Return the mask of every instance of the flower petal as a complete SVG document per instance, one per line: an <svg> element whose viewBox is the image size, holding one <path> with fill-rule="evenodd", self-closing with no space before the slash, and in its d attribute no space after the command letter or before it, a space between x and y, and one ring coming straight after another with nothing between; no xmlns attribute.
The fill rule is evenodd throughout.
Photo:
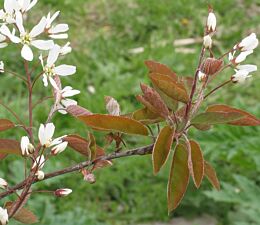
<svg viewBox="0 0 260 225"><path fill-rule="evenodd" d="M50 67L54 65L58 58L60 51L60 46L56 45L54 45L54 46L50 51L48 55L47 62L47 66Z"/></svg>
<svg viewBox="0 0 260 225"><path fill-rule="evenodd" d="M41 123L38 133L38 137L40 142L42 146L46 144L45 129L44 125L42 124Z"/></svg>
<svg viewBox="0 0 260 225"><path fill-rule="evenodd" d="M54 68L56 74L62 76L66 76L71 75L75 73L76 73L76 68L75 66L67 65L63 64L65 65L61 65Z"/></svg>
<svg viewBox="0 0 260 225"><path fill-rule="evenodd" d="M42 17L42 18L39 23L35 26L33 28L29 34L30 36L34 38L35 37L41 34L41 32L42 34L44 30L46 25L46 17Z"/></svg>
<svg viewBox="0 0 260 225"><path fill-rule="evenodd" d="M22 49L21 54L24 59L28 61L32 61L33 59L33 53L31 49L28 45L24 45Z"/></svg>
<svg viewBox="0 0 260 225"><path fill-rule="evenodd" d="M69 29L69 28L68 24L59 24L55 26L50 29L49 29L48 33L52 34L63 33L68 31Z"/></svg>
<svg viewBox="0 0 260 225"><path fill-rule="evenodd" d="M47 141L51 140L54 134L55 128L54 124L52 123L48 123L47 125L46 123L44 134Z"/></svg>
<svg viewBox="0 0 260 225"><path fill-rule="evenodd" d="M31 44L35 47L41 50L47 50L51 49L54 45L54 42L51 40L34 40L36 41L32 41Z"/></svg>

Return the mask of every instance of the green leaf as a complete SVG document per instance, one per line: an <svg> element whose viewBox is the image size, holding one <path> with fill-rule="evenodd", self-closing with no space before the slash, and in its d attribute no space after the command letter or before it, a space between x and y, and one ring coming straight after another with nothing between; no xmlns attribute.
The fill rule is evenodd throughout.
<svg viewBox="0 0 260 225"><path fill-rule="evenodd" d="M149 76L154 86L155 86L158 88L168 96L178 101L180 101L186 103L188 102L189 98L188 94L182 82L179 82L166 75L164 75L156 73L153 73L149 75Z"/></svg>
<svg viewBox="0 0 260 225"><path fill-rule="evenodd" d="M220 190L220 184L218 179L216 173L215 169L206 161L204 161L205 174L208 179L212 185L214 187L218 190Z"/></svg>
<svg viewBox="0 0 260 225"><path fill-rule="evenodd" d="M227 123L231 125L242 126L259 126L260 124L260 119L259 119L253 115L245 111L231 107L227 105L218 104L216 105L212 105L208 107L207 112L236 112L241 114L245 116L244 117L240 119Z"/></svg>
<svg viewBox="0 0 260 225"><path fill-rule="evenodd" d="M3 154L12 154L21 155L20 143L18 141L14 140L4 139L0 139L0 153Z"/></svg>
<svg viewBox="0 0 260 225"><path fill-rule="evenodd" d="M148 129L141 123L135 120L129 118L118 116L107 115L99 114L95 114L93 115L89 115L79 116L78 118L84 122L87 125L95 129L103 131L108 131L112 132L115 131L129 134L144 135L148 135Z"/></svg>
<svg viewBox="0 0 260 225"><path fill-rule="evenodd" d="M195 185L198 189L200 187L204 174L204 160L203 155L201 149L199 145L196 141L192 140L189 141L190 145L190 154L189 156L192 163L192 169L191 174Z"/></svg>
<svg viewBox="0 0 260 225"><path fill-rule="evenodd" d="M0 119L0 131L4 131L15 127L15 124L9 120L7 119Z"/></svg>
<svg viewBox="0 0 260 225"><path fill-rule="evenodd" d="M153 151L152 155L153 165L154 174L157 174L165 163L166 162L169 155L174 138L174 136L175 130L169 126L165 126L160 132L158 136L154 145Z"/></svg>
<svg viewBox="0 0 260 225"><path fill-rule="evenodd" d="M199 114L198 115L194 117L191 121L191 124L208 125L220 124L224 124L240 119L244 117L244 115L240 113L236 112L207 112Z"/></svg>
<svg viewBox="0 0 260 225"><path fill-rule="evenodd" d="M169 177L167 190L168 196L168 211L169 213L176 209L179 204L181 201L187 189L188 184L189 180L188 156L188 151L186 146L182 144L178 144L175 149L175 150L170 171L170 175Z"/></svg>

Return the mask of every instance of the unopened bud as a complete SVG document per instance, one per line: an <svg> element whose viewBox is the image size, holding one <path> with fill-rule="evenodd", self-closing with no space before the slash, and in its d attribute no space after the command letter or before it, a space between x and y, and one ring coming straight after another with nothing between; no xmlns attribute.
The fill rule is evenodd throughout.
<svg viewBox="0 0 260 225"><path fill-rule="evenodd" d="M9 183L5 182L7 181L1 178L0 179L0 188L5 189L7 188L8 184Z"/></svg>
<svg viewBox="0 0 260 225"><path fill-rule="evenodd" d="M217 23L215 14L214 14L212 10L210 13L209 11L207 22L207 31L210 32L214 32L216 29L216 23Z"/></svg>
<svg viewBox="0 0 260 225"><path fill-rule="evenodd" d="M34 146L30 143L28 145L28 151L31 155L32 154L36 151L35 150Z"/></svg>
<svg viewBox="0 0 260 225"><path fill-rule="evenodd" d="M204 36L203 40L203 44L205 48L211 48L212 46L212 37L211 39L210 35L205 35L207 36Z"/></svg>
<svg viewBox="0 0 260 225"><path fill-rule="evenodd" d="M202 71L199 71L198 76L198 78L200 82L205 80L207 76L206 74L201 72Z"/></svg>
<svg viewBox="0 0 260 225"><path fill-rule="evenodd" d="M65 189L67 188L63 189L57 189L54 193L55 196L59 197L63 197L67 196L72 193L72 190L70 189Z"/></svg>
<svg viewBox="0 0 260 225"><path fill-rule="evenodd" d="M96 181L94 174L87 170L84 169L81 171L84 177L84 180L91 184L95 183Z"/></svg>
<svg viewBox="0 0 260 225"><path fill-rule="evenodd" d="M39 170L40 171L37 171L35 175L36 175L38 180L43 180L45 176L44 172Z"/></svg>
<svg viewBox="0 0 260 225"><path fill-rule="evenodd" d="M212 75L218 72L221 68L223 61L224 60L221 60L213 58L207 58L202 64L201 69L200 67L201 72L207 75Z"/></svg>

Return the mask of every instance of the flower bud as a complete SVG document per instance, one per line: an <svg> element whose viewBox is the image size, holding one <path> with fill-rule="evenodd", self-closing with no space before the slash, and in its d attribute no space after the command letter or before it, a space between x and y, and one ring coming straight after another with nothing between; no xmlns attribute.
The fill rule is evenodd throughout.
<svg viewBox="0 0 260 225"><path fill-rule="evenodd" d="M199 71L198 76L198 78L200 82L205 80L207 76L206 74L201 72L202 71Z"/></svg>
<svg viewBox="0 0 260 225"><path fill-rule="evenodd" d="M70 189L65 189L67 188L63 189L57 189L54 193L55 196L60 197L64 197L72 193L72 190Z"/></svg>
<svg viewBox="0 0 260 225"><path fill-rule="evenodd" d="M200 69L202 73L205 73L207 75L212 75L218 72L221 68L223 61L224 60L221 60L213 58L207 58L202 64Z"/></svg>
<svg viewBox="0 0 260 225"><path fill-rule="evenodd" d="M2 225L6 225L8 222L8 214L7 209L2 209L4 208L0 207L0 222Z"/></svg>
<svg viewBox="0 0 260 225"><path fill-rule="evenodd" d="M44 172L39 170L40 171L37 171L35 175L36 175L38 180L43 180L45 176Z"/></svg>
<svg viewBox="0 0 260 225"><path fill-rule="evenodd" d="M9 183L5 182L7 181L1 178L0 179L0 188L5 189L7 188L8 184Z"/></svg>
<svg viewBox="0 0 260 225"><path fill-rule="evenodd" d="M28 151L31 155L32 154L36 151L35 150L34 146L30 143L28 145Z"/></svg>
<svg viewBox="0 0 260 225"><path fill-rule="evenodd" d="M84 180L91 184L95 183L96 182L95 175L91 172L85 169L84 169L81 171L84 177Z"/></svg>
<svg viewBox="0 0 260 225"><path fill-rule="evenodd" d="M119 116L120 114L120 107L117 101L113 98L109 96L106 96L105 99L106 104L106 108L108 112L110 115Z"/></svg>
<svg viewBox="0 0 260 225"><path fill-rule="evenodd" d="M211 48L212 46L212 37L211 39L210 35L205 35L207 36L204 36L203 40L203 44L205 48Z"/></svg>
<svg viewBox="0 0 260 225"><path fill-rule="evenodd" d="M209 12L208 18L207 21L207 28L208 32L214 32L216 29L216 24L217 20L216 22L216 17L214 13L213 12Z"/></svg>

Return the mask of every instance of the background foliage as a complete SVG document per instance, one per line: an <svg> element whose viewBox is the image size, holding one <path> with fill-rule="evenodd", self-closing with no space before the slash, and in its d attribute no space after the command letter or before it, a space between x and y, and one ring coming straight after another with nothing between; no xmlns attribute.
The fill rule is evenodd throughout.
<svg viewBox="0 0 260 225"><path fill-rule="evenodd" d="M152 59L167 64L180 75L191 75L196 67L200 43L179 47L173 45L174 40L186 38L199 38L203 32L202 28L207 14L207 1L177 0L158 1L154 0L67 0L61 1L41 0L28 19L32 22L41 18L39 11L45 14L49 11L61 10L61 21L70 23L70 34L74 51L66 58L66 62L77 65L78 71L75 76L65 79L65 83L83 92L78 98L79 103L94 112L105 112L104 95L113 96L118 100L124 113L134 110L138 104L134 96L139 93L139 82L148 82L146 68L142 62L147 59ZM163 170L157 177L153 176L150 156L124 159L113 162L114 166L96 173L97 183L93 185L85 183L80 175L67 176L45 182L37 186L50 188L67 187L73 189L74 193L63 200L41 195L29 203L34 211L40 215L41 220L40 224L69 224L76 219L77 224L133 224L150 221L166 221L170 219L167 215L166 197L167 169ZM260 128L249 127L243 128L224 126L218 126L211 130L199 134L194 131L193 136L201 143L206 159L212 161L222 182L222 192L212 191L210 185L204 181L202 188L198 191L191 185L182 204L174 215L191 218L205 213L216 217L220 223L225 225L260 224L259 218L260 150ZM251 32L260 33L260 0L215 0L210 2L214 7L218 22L218 31L214 48L215 52L222 53ZM207 101L211 103L221 102L246 109L260 118L260 77L258 72L245 85L231 85ZM0 95L2 101L6 102L21 115L26 115L26 87L4 73L0 78L1 84ZM77 132L86 135L86 128L69 116L65 117L56 116L54 121L57 128L57 135ZM21 179L18 172L22 166L15 158L11 157L1 163L0 177L5 177L11 184ZM62 166L67 166L79 161L81 157L67 151L46 166L46 172ZM1 50L1 60L14 69L23 72L21 62L16 60L19 51ZM50 102L46 102L35 110L35 118L39 123L45 120ZM39 82L34 100L49 92ZM21 130L13 130L0 136L4 137L21 138ZM256 48L256 54L246 62L259 65L260 51ZM128 147L140 145L148 141L131 138L128 142ZM5 110L0 108L1 118L11 118ZM143 47L143 52L136 54L131 53L131 49ZM219 81L224 80L233 73L232 72L220 75ZM88 86L94 86L96 91L93 95L88 91ZM189 53L184 53L187 47Z"/></svg>

